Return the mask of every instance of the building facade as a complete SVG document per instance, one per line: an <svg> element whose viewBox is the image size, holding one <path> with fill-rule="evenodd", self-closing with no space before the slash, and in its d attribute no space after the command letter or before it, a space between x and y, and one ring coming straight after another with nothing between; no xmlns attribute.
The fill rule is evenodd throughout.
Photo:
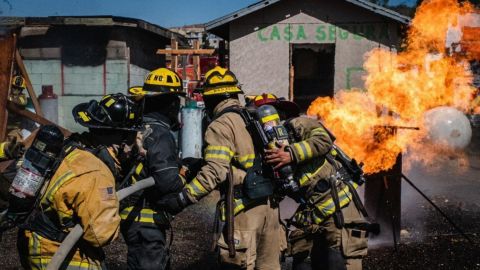
<svg viewBox="0 0 480 270"><path fill-rule="evenodd" d="M80 126L75 124L70 110L77 104L110 93L126 93L129 87L143 84L144 77L151 70L165 65L165 55L156 54L157 49L165 48L171 42L171 38L175 38L182 44L186 44L186 40L181 36L166 29L140 20L120 17L70 17L4 18L0 19L0 25L5 28L9 28L17 32L17 46L23 59L30 79L38 97L41 93L43 85L52 85L54 93L58 96L58 124L73 131L81 130Z"/></svg>
<svg viewBox="0 0 480 270"><path fill-rule="evenodd" d="M365 72L363 66L365 53L375 48L381 47L396 51L400 47L402 27L409 23L409 18L392 11L363 0L327 0L323 1L307 0L302 1L288 0L273 0L260 2L205 24L208 31L229 41L229 65L238 78L246 94L256 94L264 92L271 92L298 102L304 111L317 96L333 96L334 92L342 89L363 88Z"/></svg>

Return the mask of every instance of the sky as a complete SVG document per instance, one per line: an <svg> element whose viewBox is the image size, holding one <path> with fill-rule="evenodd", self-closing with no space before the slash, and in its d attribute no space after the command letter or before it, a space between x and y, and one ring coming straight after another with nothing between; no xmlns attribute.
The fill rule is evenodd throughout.
<svg viewBox="0 0 480 270"><path fill-rule="evenodd" d="M204 23L245 7L259 0L0 0L0 16L58 16L103 15L110 15L137 18L166 27L179 26L197 23ZM415 2L412 0L391 0L390 3L394 4Z"/></svg>

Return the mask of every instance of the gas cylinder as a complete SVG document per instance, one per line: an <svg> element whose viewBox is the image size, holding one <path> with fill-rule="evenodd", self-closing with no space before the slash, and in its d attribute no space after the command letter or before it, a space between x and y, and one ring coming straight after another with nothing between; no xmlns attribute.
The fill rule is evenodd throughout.
<svg viewBox="0 0 480 270"><path fill-rule="evenodd" d="M181 155L182 159L189 157L198 158L202 158L203 131L202 125L204 116L205 116L204 108L198 105L198 103L194 101L190 101L186 106L181 109L181 117L182 123L181 136Z"/></svg>
<svg viewBox="0 0 480 270"><path fill-rule="evenodd" d="M53 86L51 85L42 85L42 93L39 97L39 102L45 118L53 122L54 123L58 124L58 99L57 95L53 92Z"/></svg>
<svg viewBox="0 0 480 270"><path fill-rule="evenodd" d="M279 115L277 111L274 106L268 105L261 105L257 110L257 115L260 122L269 141L268 146L269 149L276 149L279 144L285 146L289 145L289 137L287 129L281 123ZM285 165L275 172L277 178L282 181L282 188L289 192L295 192L299 190L299 187L297 183L294 178L292 165Z"/></svg>
<svg viewBox="0 0 480 270"><path fill-rule="evenodd" d="M57 126L47 125L41 127L37 133L35 138L30 148L25 153L22 159L21 165L14 178L9 190L10 193L8 215L17 216L28 213L34 205L44 186L45 181L51 177L55 170L58 163L58 158L63 147L64 136Z"/></svg>

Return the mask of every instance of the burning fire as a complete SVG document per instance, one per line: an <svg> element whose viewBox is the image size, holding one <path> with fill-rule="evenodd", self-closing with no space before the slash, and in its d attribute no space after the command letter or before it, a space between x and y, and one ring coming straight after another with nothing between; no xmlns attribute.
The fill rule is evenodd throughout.
<svg viewBox="0 0 480 270"><path fill-rule="evenodd" d="M427 110L440 106L451 106L465 112L470 111L470 104L475 89L472 85L472 74L468 66L469 53L457 54L449 53L446 47L448 28L458 24L458 17L475 11L470 4L460 4L455 0L425 0L418 8L409 28L403 51L396 53L382 48L373 50L366 54L364 67L367 72L365 83L367 91L355 90L337 92L334 99L322 97L317 99L310 105L307 114L318 116L337 137L337 142L349 155L364 163L365 173L373 173L392 168L396 161L398 154L409 149L420 149L425 153L423 141L427 135L423 121L423 115ZM392 126L420 127L420 130L397 129ZM426 155L413 157L419 159L428 160L432 157Z"/></svg>

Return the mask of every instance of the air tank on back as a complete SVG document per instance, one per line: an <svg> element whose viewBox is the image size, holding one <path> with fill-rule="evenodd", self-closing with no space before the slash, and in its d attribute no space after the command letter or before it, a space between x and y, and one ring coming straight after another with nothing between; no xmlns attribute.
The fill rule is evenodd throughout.
<svg viewBox="0 0 480 270"><path fill-rule="evenodd" d="M180 139L181 151L181 158L183 159L189 157L198 158L202 158L203 130L203 126L202 126L204 115L205 117L204 107L194 101L189 101L191 102L187 102L186 106L181 109L181 114L182 126Z"/></svg>

